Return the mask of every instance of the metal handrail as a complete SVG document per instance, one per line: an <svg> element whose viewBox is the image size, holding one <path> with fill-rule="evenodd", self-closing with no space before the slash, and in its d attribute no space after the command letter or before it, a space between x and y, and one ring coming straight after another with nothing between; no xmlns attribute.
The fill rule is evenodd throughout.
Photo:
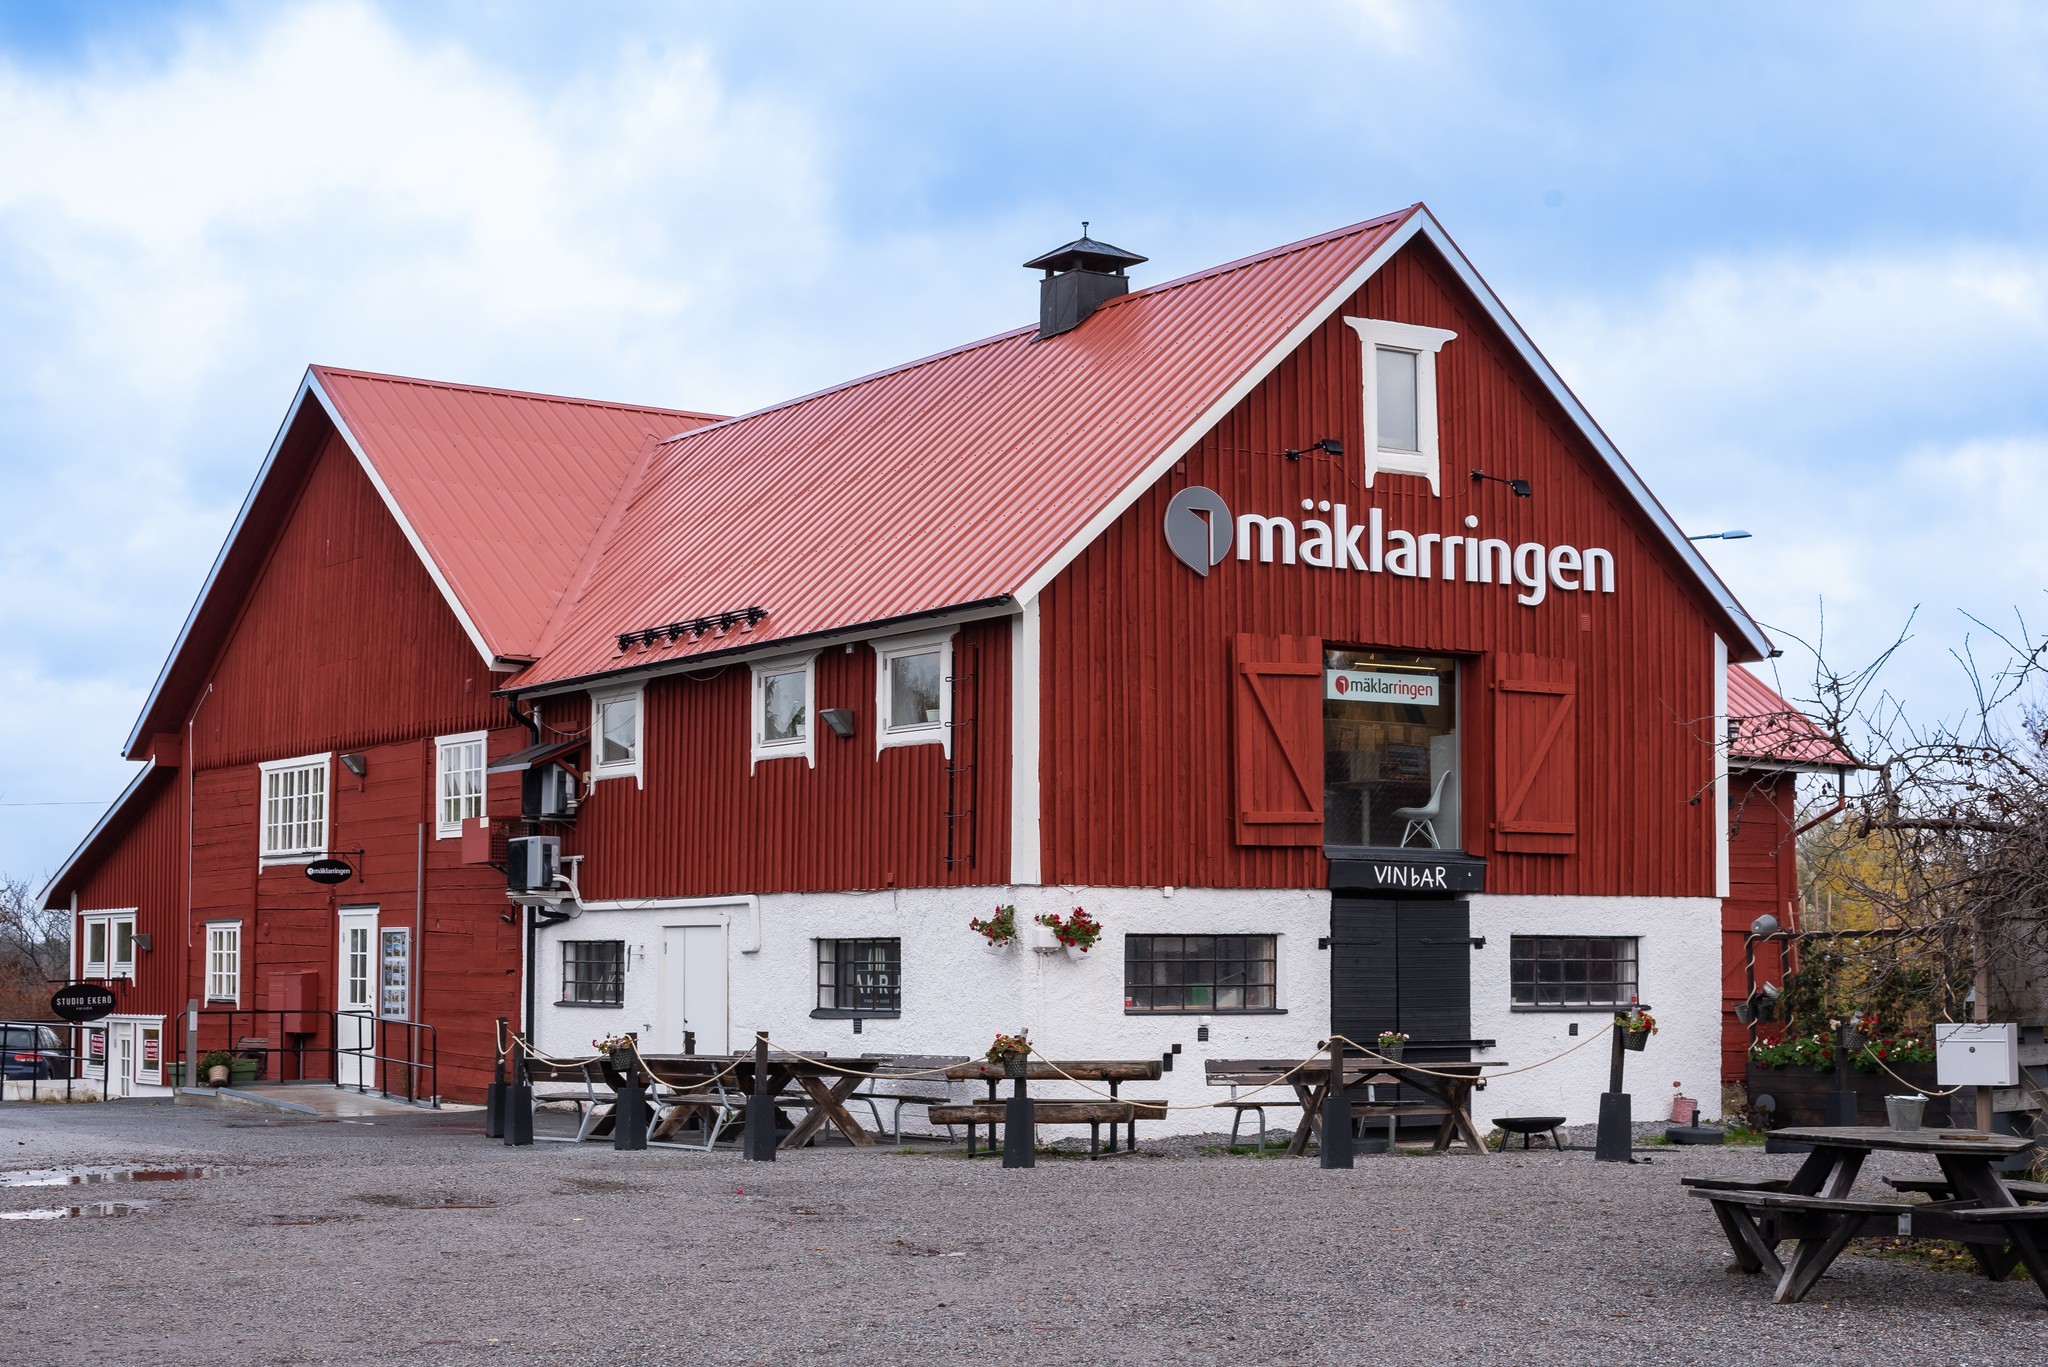
<svg viewBox="0 0 2048 1367"><path fill-rule="evenodd" d="M404 1095L410 1105L425 1100L432 1108L439 1109L438 1068L438 1031L432 1024L376 1016L367 1012L336 1012L336 1060L344 1053L372 1066L357 1069L356 1091L363 1093L374 1090L388 1097L396 1094L389 1084L391 1068L400 1068L405 1082ZM364 1045L339 1046L339 1020L345 1016L369 1023L368 1040ZM403 1031L403 1054L390 1053L389 1036L392 1030ZM374 1088L364 1082L365 1073L374 1077ZM427 1081L423 1094L419 1084L423 1073Z"/></svg>
<svg viewBox="0 0 2048 1367"><path fill-rule="evenodd" d="M78 1051L76 1032L84 1028L73 1023L59 1020L10 1020L0 1020L0 1040L6 1037L4 1032L10 1028L49 1028L70 1041L61 1056L65 1064L63 1082L65 1099L71 1100L74 1080L81 1076L83 1068L90 1065L90 1058ZM39 1067L28 1078L31 1103L40 1099L39 1085L42 1081ZM0 1102L5 1100L5 1067L0 1063ZM110 1088L102 1086L100 1100L110 1099ZM40 1055L44 1052L38 1048L33 1051Z"/></svg>
<svg viewBox="0 0 2048 1367"><path fill-rule="evenodd" d="M198 1031L204 1034L207 1019L226 1020L219 1051L234 1053L239 1038L261 1037L268 1041L261 1052L267 1056L290 1056L295 1060L294 1081L333 1081L339 1076L334 1066L334 1013L317 1009L291 1009L221 1007L198 1010ZM196 1013L180 1010L174 1018L179 1024L169 1040L165 1058L166 1076L173 1061L181 1067L185 1086L200 1086L196 1072L196 1060L185 1059L186 1020ZM308 1044L324 1031L285 1031L286 1018L301 1022L324 1023L327 1044ZM328 1066L325 1078L307 1075L307 1055L326 1055ZM264 1019L272 1019L276 1027L274 1033L263 1033L253 1028ZM246 1019L252 1027L248 1032L237 1032L236 1021ZM201 1046L200 1056L214 1049ZM289 1047L282 1042L288 1037L295 1041Z"/></svg>

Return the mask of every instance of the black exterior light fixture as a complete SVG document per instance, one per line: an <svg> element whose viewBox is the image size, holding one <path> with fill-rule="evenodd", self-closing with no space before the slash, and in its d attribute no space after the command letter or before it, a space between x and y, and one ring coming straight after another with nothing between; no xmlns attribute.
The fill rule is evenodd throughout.
<svg viewBox="0 0 2048 1367"><path fill-rule="evenodd" d="M1728 540L1751 539L1752 533L1746 530L1735 529L1712 533L1688 535L1687 540L1694 542L1708 540Z"/></svg>
<svg viewBox="0 0 2048 1367"><path fill-rule="evenodd" d="M1489 481L1501 483L1507 486L1515 496L1523 498L1532 497L1533 493L1531 482L1523 478L1511 478L1488 474L1476 469L1471 472L1471 479L1475 482Z"/></svg>
<svg viewBox="0 0 2048 1367"><path fill-rule="evenodd" d="M366 757L359 753L343 753L340 757L341 763L351 774L358 778L364 777L366 773Z"/></svg>
<svg viewBox="0 0 2048 1367"><path fill-rule="evenodd" d="M835 736L844 739L851 739L855 734L855 718L853 710L848 708L826 708L820 710L818 714Z"/></svg>
<svg viewBox="0 0 2048 1367"><path fill-rule="evenodd" d="M1320 452L1329 456L1341 458L1344 454L1344 449L1340 441L1333 438L1324 438L1310 444L1304 448L1284 450L1281 454L1290 461L1297 461L1304 455Z"/></svg>

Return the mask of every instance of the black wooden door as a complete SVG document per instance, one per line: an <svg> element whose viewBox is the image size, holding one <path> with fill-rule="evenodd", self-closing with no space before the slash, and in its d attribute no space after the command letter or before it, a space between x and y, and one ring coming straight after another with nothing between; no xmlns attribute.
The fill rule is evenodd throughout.
<svg viewBox="0 0 2048 1367"><path fill-rule="evenodd" d="M1419 1061L1470 1059L1471 952L1469 903L1461 900L1386 900L1336 896L1332 906L1332 1030L1370 1048L1381 1030L1402 1030L1410 1036L1409 1052Z"/></svg>

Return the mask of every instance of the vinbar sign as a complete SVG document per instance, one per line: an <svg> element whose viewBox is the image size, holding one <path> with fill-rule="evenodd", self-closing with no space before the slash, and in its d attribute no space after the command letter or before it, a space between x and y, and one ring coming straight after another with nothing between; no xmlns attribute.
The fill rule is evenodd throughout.
<svg viewBox="0 0 2048 1367"><path fill-rule="evenodd" d="M1464 533L1414 532L1385 526L1383 509L1369 508L1362 522L1354 524L1347 504L1303 499L1299 523L1287 517L1248 513L1235 517L1220 494L1201 485L1180 489L1168 504L1164 519L1164 536L1175 557L1204 577L1225 560L1234 544L1238 561L1307 565L1314 568L1503 586L1516 590L1516 602L1531 608L1543 602L1549 591L1614 593L1616 560L1609 549L1522 543L1481 536L1478 516L1464 517Z"/></svg>

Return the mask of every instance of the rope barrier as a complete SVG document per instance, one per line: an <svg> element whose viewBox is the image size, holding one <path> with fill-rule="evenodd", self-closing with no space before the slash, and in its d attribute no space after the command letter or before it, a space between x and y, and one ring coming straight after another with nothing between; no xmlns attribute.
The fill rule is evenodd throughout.
<svg viewBox="0 0 2048 1367"><path fill-rule="evenodd" d="M1616 1028L1610 1024L1601 1030L1558 1054L1528 1065L1486 1074L1484 1080L1489 1082L1547 1066L1605 1037ZM1341 1035L1333 1035L1331 1039L1345 1044L1372 1058L1405 1069L1443 1078L1464 1078L1472 1075L1466 1073L1445 1073L1429 1069L1417 1064L1389 1058Z"/></svg>
<svg viewBox="0 0 2048 1367"><path fill-rule="evenodd" d="M1923 1092L1915 1084L1899 1075L1865 1043L1858 1052L1869 1055L1883 1070L1905 1086L1914 1088L1916 1094L1923 1094L1929 1097L1944 1097L1953 1095L1965 1089L1963 1085L1943 1090L1927 1090Z"/></svg>

